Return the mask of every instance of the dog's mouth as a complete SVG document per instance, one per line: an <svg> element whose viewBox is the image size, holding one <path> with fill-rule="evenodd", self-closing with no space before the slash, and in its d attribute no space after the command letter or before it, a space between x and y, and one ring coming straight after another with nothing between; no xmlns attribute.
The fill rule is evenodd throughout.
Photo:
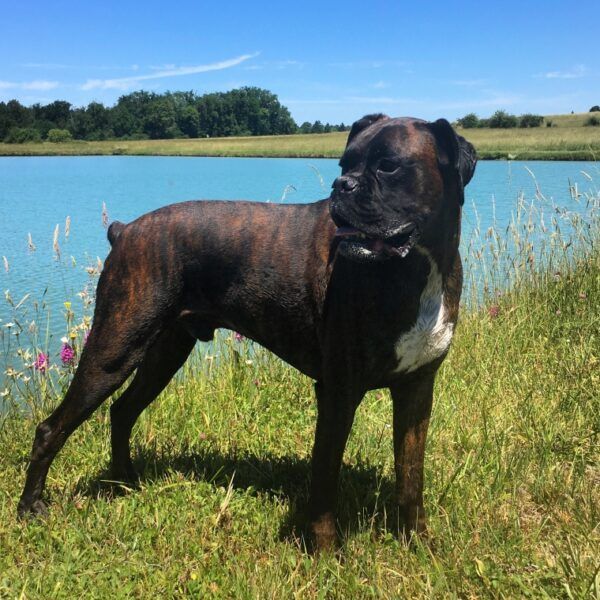
<svg viewBox="0 0 600 600"><path fill-rule="evenodd" d="M416 225L411 222L403 224L395 228L386 235L381 237L366 233L347 223L340 224L338 219L338 227L335 233L336 238L340 239L339 252L351 258L372 260L393 257L405 258L415 245L419 237L419 231Z"/></svg>

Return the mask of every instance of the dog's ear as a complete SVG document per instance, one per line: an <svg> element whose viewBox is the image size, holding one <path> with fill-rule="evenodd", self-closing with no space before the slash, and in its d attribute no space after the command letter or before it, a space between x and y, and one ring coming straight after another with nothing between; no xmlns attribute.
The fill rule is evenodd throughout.
<svg viewBox="0 0 600 600"><path fill-rule="evenodd" d="M347 145L362 131L374 123L381 120L387 120L391 117L381 113L373 114L366 115L354 123L351 128L347 141Z"/></svg>
<svg viewBox="0 0 600 600"><path fill-rule="evenodd" d="M470 181L474 173L477 161L475 148L464 138L456 133L448 121L444 119L438 119L437 121L428 124L428 127L433 134L437 143L438 155L438 159L441 165L449 167L456 171L460 179L461 188L464 188Z"/></svg>
<svg viewBox="0 0 600 600"><path fill-rule="evenodd" d="M455 134L458 140L460 153L459 160L459 168L463 185L466 186L471 180L475 171L477 160L477 154L474 146L463 137L457 134Z"/></svg>

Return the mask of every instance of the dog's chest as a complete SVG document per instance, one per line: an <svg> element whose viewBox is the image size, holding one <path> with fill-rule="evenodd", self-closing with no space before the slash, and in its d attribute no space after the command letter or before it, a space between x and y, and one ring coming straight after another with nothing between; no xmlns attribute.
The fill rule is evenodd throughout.
<svg viewBox="0 0 600 600"><path fill-rule="evenodd" d="M454 324L449 322L444 300L442 277L435 262L426 250L418 249L421 253L425 255L430 265L430 272L425 286L420 297L418 312L416 320L409 330L402 333L397 340L394 347L395 357L397 361L394 373L410 373L444 355L448 350L453 334Z"/></svg>

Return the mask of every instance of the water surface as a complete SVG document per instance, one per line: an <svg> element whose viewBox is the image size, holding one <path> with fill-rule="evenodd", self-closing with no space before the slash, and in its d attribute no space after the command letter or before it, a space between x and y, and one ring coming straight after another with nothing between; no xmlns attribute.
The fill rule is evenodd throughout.
<svg viewBox="0 0 600 600"><path fill-rule="evenodd" d="M12 328L24 327L35 318L40 326L50 317L47 344L55 353L65 332L64 302L69 299L77 316L82 313L82 301L77 295L87 284L90 292L95 282L85 270L105 257L109 249L102 221L102 207L104 202L110 220L129 221L146 212L172 202L191 199L240 199L276 202L309 202L329 196L330 184L340 172L336 159L288 159L102 156L97 157L0 157L0 257L6 257L8 270L0 263L0 293L8 292L14 304L30 293L17 314L6 299L0 296L0 328L7 334L6 326L18 317L21 321ZM515 211L519 194L534 201L538 185L544 196L561 205L581 209L571 198L569 185L584 191L593 187L586 173L600 181L599 168L593 162L479 162L474 179L466 190L463 235L465 241L478 223L484 232L495 216L498 227L506 227ZM53 234L58 224L59 261L53 248ZM65 221L70 219L69 237L65 238ZM28 247L29 233L36 250ZM6 334L0 342L6 347Z"/></svg>

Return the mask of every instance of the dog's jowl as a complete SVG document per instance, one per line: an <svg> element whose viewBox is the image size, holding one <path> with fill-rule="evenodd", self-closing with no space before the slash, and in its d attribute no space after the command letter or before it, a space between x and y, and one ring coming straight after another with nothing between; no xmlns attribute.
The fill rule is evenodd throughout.
<svg viewBox="0 0 600 600"><path fill-rule="evenodd" d="M431 123L416 119L369 115L354 124L340 162L341 172L328 199L302 205L274 205L266 203L194 201L171 205L147 214L127 225L115 222L108 231L112 247L100 278L92 329L71 384L61 405L38 426L19 508L20 514L44 512L43 489L50 464L71 433L135 371L132 382L111 408L112 469L116 480L135 480L128 439L137 417L159 394L186 359L197 340L211 340L217 328L231 328L255 340L315 380L318 414L312 461L310 525L318 549L335 543L335 507L340 465L357 406L367 391L388 386L393 398L394 451L399 515L406 530L424 531L423 460L435 374L449 348L458 313L462 274L458 249L464 187L472 177L476 162L474 150L444 119Z"/></svg>

